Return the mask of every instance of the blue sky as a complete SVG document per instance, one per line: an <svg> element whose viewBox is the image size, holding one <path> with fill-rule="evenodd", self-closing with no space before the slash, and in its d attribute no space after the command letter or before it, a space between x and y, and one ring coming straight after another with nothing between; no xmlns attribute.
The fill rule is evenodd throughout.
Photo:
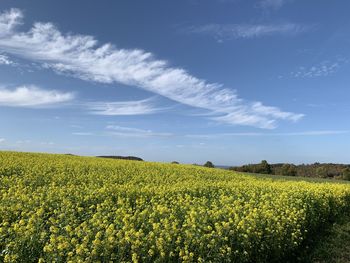
<svg viewBox="0 0 350 263"><path fill-rule="evenodd" d="M175 160L185 163L202 163L209 159L216 164L233 165L258 162L263 159L273 162L309 163L318 161L349 163L350 133L349 112L350 50L349 1L255 0L119 1L29 1L3 0L0 4L0 150L37 151L86 155L135 155L151 161L169 162Z"/></svg>

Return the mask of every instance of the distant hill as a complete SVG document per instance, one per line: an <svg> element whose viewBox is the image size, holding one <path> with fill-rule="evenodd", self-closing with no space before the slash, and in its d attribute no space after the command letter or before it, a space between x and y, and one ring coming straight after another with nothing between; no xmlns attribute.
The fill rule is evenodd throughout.
<svg viewBox="0 0 350 263"><path fill-rule="evenodd" d="M143 161L143 159L138 157L132 156L97 156L95 157L102 158L118 159L128 160L141 161Z"/></svg>

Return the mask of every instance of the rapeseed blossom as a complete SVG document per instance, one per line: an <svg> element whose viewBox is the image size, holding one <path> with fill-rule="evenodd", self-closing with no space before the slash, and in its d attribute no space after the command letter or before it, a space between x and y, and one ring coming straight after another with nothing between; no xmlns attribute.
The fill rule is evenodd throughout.
<svg viewBox="0 0 350 263"><path fill-rule="evenodd" d="M25 261L30 262L153 262L268 262L270 257L281 257L299 248L304 240L319 227L325 224L350 207L350 184L296 181L249 176L222 170L216 170L186 165L172 165L57 155L0 152L0 261L9 262Z"/></svg>

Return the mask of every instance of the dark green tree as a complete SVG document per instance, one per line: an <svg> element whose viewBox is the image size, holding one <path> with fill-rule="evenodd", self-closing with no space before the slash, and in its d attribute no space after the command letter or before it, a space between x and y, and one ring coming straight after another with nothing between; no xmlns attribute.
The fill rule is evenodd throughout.
<svg viewBox="0 0 350 263"><path fill-rule="evenodd" d="M207 161L204 165L204 167L213 168L215 167L211 161Z"/></svg>
<svg viewBox="0 0 350 263"><path fill-rule="evenodd" d="M350 182L350 169L348 166L346 169L345 167L342 171L342 179L347 180L349 180Z"/></svg>
<svg viewBox="0 0 350 263"><path fill-rule="evenodd" d="M296 176L297 174L297 167L295 165L291 164L283 164L283 166L281 168L281 174L285 176Z"/></svg>
<svg viewBox="0 0 350 263"><path fill-rule="evenodd" d="M323 178L327 178L328 176L328 172L327 168L323 166L320 166L316 168L316 172L317 176Z"/></svg>
<svg viewBox="0 0 350 263"><path fill-rule="evenodd" d="M257 172L264 174L272 174L272 170L270 165L266 160L262 160L264 161L261 161L260 165L258 166L260 166L258 170L260 170Z"/></svg>

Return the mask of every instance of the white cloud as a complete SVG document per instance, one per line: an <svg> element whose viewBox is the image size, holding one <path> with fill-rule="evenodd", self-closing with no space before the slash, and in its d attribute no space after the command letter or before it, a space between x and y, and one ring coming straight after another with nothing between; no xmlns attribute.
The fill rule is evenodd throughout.
<svg viewBox="0 0 350 263"><path fill-rule="evenodd" d="M311 78L324 77L332 75L338 71L341 67L343 65L348 62L348 60L343 58L334 61L330 61L326 60L321 62L321 63L307 67L303 66L299 67L297 71L291 72L291 76L295 77L296 78Z"/></svg>
<svg viewBox="0 0 350 263"><path fill-rule="evenodd" d="M29 144L33 142L30 140L19 140L15 142L17 143L15 144Z"/></svg>
<svg viewBox="0 0 350 263"><path fill-rule="evenodd" d="M43 107L52 106L56 104L66 102L72 100L75 96L70 92L65 93L53 90L45 90L32 85L33 86L23 86L17 87L13 89L3 88L0 87L0 106L19 107Z"/></svg>
<svg viewBox="0 0 350 263"><path fill-rule="evenodd" d="M257 103L253 103L252 107L253 111L257 113L258 114L264 113L267 115L273 116L274 118L281 119L289 119L293 121L298 121L301 117L301 115L297 115L292 113L286 112L281 112L278 108L269 106L265 106L260 102L255 102Z"/></svg>
<svg viewBox="0 0 350 263"><path fill-rule="evenodd" d="M54 142L50 141L34 141L26 139L27 140L18 140L15 142L15 146L19 146L23 147L28 146L34 146L32 145L39 146L37 145L48 147L55 145L57 145Z"/></svg>
<svg viewBox="0 0 350 263"><path fill-rule="evenodd" d="M79 136L90 136L95 135L93 133L89 132L74 132L71 134Z"/></svg>
<svg viewBox="0 0 350 263"><path fill-rule="evenodd" d="M255 103L248 102L240 99L234 91L216 83L209 83L205 80L193 76L183 69L170 67L166 61L155 59L153 54L141 50L119 49L109 43L98 47L97 40L90 36L68 34L64 35L52 23L37 23L27 32L20 32L15 30L15 26L21 23L22 13L18 10L13 10L0 14L0 50L27 59L37 62L60 73L65 73L84 80L113 84L118 83L137 87L187 105L208 110L218 115L218 120L231 124L240 124L264 128L275 128L277 120L288 120L295 121L304 115L284 112L275 107L273 115L269 110L254 110ZM257 32L262 31L269 34L275 31L284 31L297 30L292 26L287 25L282 29L261 28L253 29L247 35L255 35L262 34ZM100 111L108 113L105 109Z"/></svg>
<svg viewBox="0 0 350 263"><path fill-rule="evenodd" d="M55 143L50 141L48 142L47 142L43 141L45 142L40 142L41 145L52 146L50 145L55 145Z"/></svg>
<svg viewBox="0 0 350 263"><path fill-rule="evenodd" d="M23 16L22 12L18 9L14 9L14 8L4 12L0 15L0 34L1 36L9 34L11 34L15 28L16 27L21 24L21 19L22 21Z"/></svg>
<svg viewBox="0 0 350 263"><path fill-rule="evenodd" d="M151 130L147 130L135 128L126 127L115 125L110 125L106 126L106 129L108 129L124 132L131 132L144 133L148 133L152 132Z"/></svg>
<svg viewBox="0 0 350 263"><path fill-rule="evenodd" d="M190 33L194 33L199 34L212 36L219 41L222 41L226 39L238 39L240 38L247 39L275 35L294 35L305 32L311 27L292 23L286 23L284 24L208 24L206 25L189 27L186 31Z"/></svg>
<svg viewBox="0 0 350 263"><path fill-rule="evenodd" d="M163 109L157 108L153 105L153 99L151 98L143 100L135 101L131 101L109 102L95 102L87 103L86 105L89 109L92 114L101 115L113 116L120 115L139 115L150 114L158 112Z"/></svg>
<svg viewBox="0 0 350 263"><path fill-rule="evenodd" d="M155 132L151 130L140 129L138 128L127 127L116 125L107 125L104 132L95 132L97 133L89 132L73 132L72 135L81 136L92 136L113 137L134 138L151 138L149 137L167 138L175 136L173 133L159 132Z"/></svg>
<svg viewBox="0 0 350 263"><path fill-rule="evenodd" d="M70 125L70 127L76 129L80 129L85 128L83 126L75 124L71 124L73 125Z"/></svg>
<svg viewBox="0 0 350 263"><path fill-rule="evenodd" d="M242 132L220 133L196 134L177 134L165 132L158 132L147 129L142 129L138 128L121 126L117 125L107 125L105 128L105 132L99 132L95 133L89 132L74 132L71 134L78 136L99 136L134 138L148 138L152 137L165 138L187 138L204 140L213 139L223 138L238 137L284 137L307 136L330 136L350 134L350 130L314 130L310 131L290 132L271 133L259 132ZM203 146L205 143L200 141L199 145Z"/></svg>
<svg viewBox="0 0 350 263"><path fill-rule="evenodd" d="M4 138L0 138L0 143L6 142L5 141L5 139Z"/></svg>
<svg viewBox="0 0 350 263"><path fill-rule="evenodd" d="M10 60L8 56L4 55L1 55L0 53L0 65L13 65L14 63Z"/></svg>
<svg viewBox="0 0 350 263"><path fill-rule="evenodd" d="M208 134L189 134L184 136L190 138L203 139L215 139L219 137L249 137L254 136L252 137L274 136L321 136L334 135L349 134L350 132L349 130L322 130L318 131L308 131L294 132L276 133L272 133L250 132L230 133Z"/></svg>
<svg viewBox="0 0 350 263"><path fill-rule="evenodd" d="M297 136L314 136L329 135L333 135L346 134L350 132L347 130L326 130L324 131L307 131L303 132L285 133L281 133L276 135Z"/></svg>
<svg viewBox="0 0 350 263"><path fill-rule="evenodd" d="M171 133L152 132L154 131L150 130L146 130L137 128L126 127L115 125L109 125L105 127L107 130L111 130L114 132L108 132L108 135L110 135L122 137L136 137L140 138L149 137L171 137L175 135Z"/></svg>

